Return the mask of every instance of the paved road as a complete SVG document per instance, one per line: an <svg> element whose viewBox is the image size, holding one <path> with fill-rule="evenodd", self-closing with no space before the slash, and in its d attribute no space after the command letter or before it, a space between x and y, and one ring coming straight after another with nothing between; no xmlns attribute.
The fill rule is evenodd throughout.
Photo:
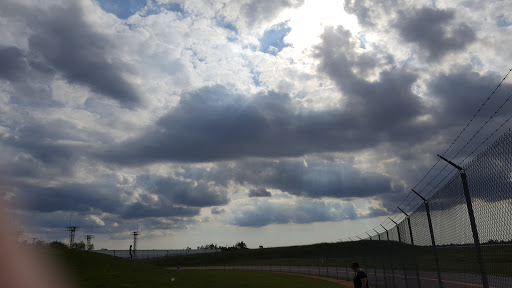
<svg viewBox="0 0 512 288"><path fill-rule="evenodd" d="M351 279L353 273L350 268L339 267L295 266L264 265L260 266L210 266L184 267L181 269L222 270L235 270L266 271L292 273L334 278L339 279ZM370 283L377 283L379 287L398 288L415 288L419 287L416 275L416 271L408 270L405 275L403 270L380 270L368 269L366 271ZM442 272L442 279L444 288L471 288L482 287L480 274L469 274ZM419 274L421 288L435 288L439 287L437 273L433 272L420 271ZM505 277L488 275L489 286L496 288L507 288L512 287L512 277ZM405 280L407 277L407 286Z"/></svg>

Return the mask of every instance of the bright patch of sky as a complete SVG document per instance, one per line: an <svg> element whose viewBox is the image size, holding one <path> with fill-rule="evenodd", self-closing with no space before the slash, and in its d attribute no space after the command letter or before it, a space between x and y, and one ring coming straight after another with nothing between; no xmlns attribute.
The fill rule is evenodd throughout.
<svg viewBox="0 0 512 288"><path fill-rule="evenodd" d="M286 36L286 41L294 46L298 52L311 47L312 43L318 43L320 40L320 35L323 33L326 26L331 26L335 27L341 25L346 29L351 31L353 34L357 34L361 29L358 24L356 17L345 12L343 6L343 1L333 0L326 0L322 1L305 1L304 5L298 9L287 11L279 18L285 20L289 19L288 25L291 29L290 33Z"/></svg>
<svg viewBox="0 0 512 288"><path fill-rule="evenodd" d="M512 25L512 21L510 21L503 15L502 15L498 17L496 21L496 25L499 27L507 27Z"/></svg>
<svg viewBox="0 0 512 288"><path fill-rule="evenodd" d="M183 14L185 12L181 4L172 2L166 3L159 3L154 1L142 0L97 0L103 10L107 12L115 15L121 19L126 19L138 12L140 12L145 16L154 15L159 13L165 10L170 11L177 12Z"/></svg>
<svg viewBox="0 0 512 288"><path fill-rule="evenodd" d="M259 40L260 44L260 51L273 55L277 55L283 48L291 46L289 43L285 43L284 39L292 29L287 25L288 21L285 22L280 23L273 26L268 30L265 31L263 35Z"/></svg>
<svg viewBox="0 0 512 288"><path fill-rule="evenodd" d="M220 27L222 27L228 30L230 30L236 33L238 33L238 28L237 30L236 26L229 22L223 17L218 17L216 20L216 24Z"/></svg>
<svg viewBox="0 0 512 288"><path fill-rule="evenodd" d="M107 12L111 13L115 15L121 19L126 19L142 9L147 5L147 0L97 0L103 10Z"/></svg>

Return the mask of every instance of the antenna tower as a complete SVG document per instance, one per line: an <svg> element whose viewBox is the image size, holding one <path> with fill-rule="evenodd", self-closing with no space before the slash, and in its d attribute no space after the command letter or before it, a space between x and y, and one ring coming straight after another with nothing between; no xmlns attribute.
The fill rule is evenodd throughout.
<svg viewBox="0 0 512 288"><path fill-rule="evenodd" d="M139 231L135 231L130 234L133 235L133 250L132 248L133 253L133 257L134 259L136 255L137 245L137 239L139 235Z"/></svg>
<svg viewBox="0 0 512 288"><path fill-rule="evenodd" d="M70 232L69 233L69 247L72 248L74 242L75 236L75 232L79 230L79 227L75 226L68 226L67 228L66 226L66 231Z"/></svg>
<svg viewBox="0 0 512 288"><path fill-rule="evenodd" d="M88 235L86 235L87 245L87 250L92 250L92 241L91 241L94 237L94 235L90 234Z"/></svg>

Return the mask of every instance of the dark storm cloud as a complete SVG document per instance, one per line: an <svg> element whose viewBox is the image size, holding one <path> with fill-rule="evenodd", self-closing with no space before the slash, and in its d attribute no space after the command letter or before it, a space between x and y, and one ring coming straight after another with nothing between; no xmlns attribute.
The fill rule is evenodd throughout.
<svg viewBox="0 0 512 288"><path fill-rule="evenodd" d="M167 205L151 206L146 204L140 203L136 203L129 206L125 209L121 215L121 217L126 218L137 218L160 217L191 217L199 215L200 210L199 208L183 207L171 205Z"/></svg>
<svg viewBox="0 0 512 288"><path fill-rule="evenodd" d="M198 224L197 219L188 217L180 218L182 217L174 217L170 218L148 218L142 219L140 223L141 227L141 231L143 235L150 232L160 230L167 230L188 229L189 225L193 225Z"/></svg>
<svg viewBox="0 0 512 288"><path fill-rule="evenodd" d="M340 198L372 197L378 195L388 196L402 193L404 189L400 186L392 186L392 178L378 173L362 171L354 167L352 163L345 164L341 163L320 161L308 161L307 167L302 160L280 160L280 161L252 159L226 163L218 163L216 168L212 168L203 176L205 181L215 181L216 185L226 186L233 181L243 186L266 187L270 189L276 189L294 195L314 198L329 197ZM187 178L197 174L197 168L193 169L191 175L188 168L184 167L182 171L178 176ZM252 194L264 194L265 189L260 188L261 192Z"/></svg>
<svg viewBox="0 0 512 288"><path fill-rule="evenodd" d="M410 123L425 111L424 107L417 95L412 92L412 86L417 79L417 75L398 68L382 71L378 81L371 82L361 78L354 72L354 68L363 72L372 69L382 61L386 64L393 60L386 57L379 59L370 53L359 54L355 52L357 43L350 32L339 25L337 28L330 27L326 28L322 37L322 43L317 46L317 56L320 60L319 71L327 74L337 85L341 91L349 96L347 105L352 111L352 116L360 118L362 122L368 125L367 129L374 130L367 132L402 133L414 127ZM393 131L397 128L401 131Z"/></svg>
<svg viewBox="0 0 512 288"><path fill-rule="evenodd" d="M356 1L352 0L345 0L345 11L356 16L360 24L372 29L377 28L388 29L392 27L397 30L402 39L409 43L415 44L418 50L424 52L423 54L428 61L438 61L449 53L463 50L476 39L476 33L468 24L455 21L456 10L437 9L434 7L425 7L419 8L409 7L410 3L399 0L385 1L363 0Z"/></svg>
<svg viewBox="0 0 512 288"><path fill-rule="evenodd" d="M163 197L169 201L176 204L197 207L206 207L222 205L229 203L229 199L226 190L219 190L214 187L210 187L207 183L198 179L193 179L194 181L183 181L171 178L164 178L159 176L141 175L137 177L137 182L142 189Z"/></svg>
<svg viewBox="0 0 512 288"><path fill-rule="evenodd" d="M417 95L411 91L418 76L403 69L395 68L393 57L385 53L356 53L357 42L350 32L340 27L326 29L322 37L322 43L316 47L316 56L320 60L319 71L327 74L337 85L346 97L343 108L316 112L304 111L288 95L274 92L262 93L249 97L230 93L222 86L206 87L182 96L179 104L157 122L157 126L140 137L126 142L102 154L103 159L119 163L134 164L167 161L199 162L255 156L264 157L298 156L310 153L332 151L350 151L372 147L385 143L403 148L420 143L437 133L438 122L437 111L427 110ZM221 185L231 179L257 187L266 187L308 197L371 197L382 194L403 195L403 188L392 186L390 177L373 173L364 173L347 165L345 172L328 165L311 165L304 167L303 161L271 163L252 161L246 165L238 163L233 171L228 167L218 168L232 176L224 177L217 175L209 179ZM392 67L382 71L376 81L369 81L359 77L368 73L379 66ZM415 120L427 112L435 114L431 121L423 122ZM197 168L193 174L205 176L204 172ZM268 174L259 173L265 169L273 171Z"/></svg>
<svg viewBox="0 0 512 288"><path fill-rule="evenodd" d="M126 68L117 57L115 51L115 44L105 36L95 30L85 21L83 8L76 2L70 2L63 5L54 5L46 9L39 9L5 1L0 4L0 10L4 10L0 15L9 19L12 18L23 19L28 26L32 33L28 40L29 50L24 53L14 47L3 48L0 52L0 60L4 65L0 66L0 76L12 80L16 78L29 78L27 71L27 62L35 70L53 75L55 69L69 82L84 85L96 92L114 100L127 107L132 107L140 102L139 97L133 86L122 77L123 69L126 73Z"/></svg>
<svg viewBox="0 0 512 288"><path fill-rule="evenodd" d="M0 77L12 81L21 78L25 74L28 67L25 56L22 50L21 50L16 47L11 46L9 47L0 47Z"/></svg>
<svg viewBox="0 0 512 288"><path fill-rule="evenodd" d="M272 195L271 193L264 188L260 187L261 188L254 189L250 189L248 197L271 197Z"/></svg>
<svg viewBox="0 0 512 288"><path fill-rule="evenodd" d="M96 222L86 220L86 213L81 213L75 212L71 213L68 211L54 211L52 212L44 212L38 213L37 217L34 217L33 214L24 214L20 215L20 219L23 224L30 226L34 228L56 229L61 231L61 237L64 227L72 225L86 227L92 227L96 228L100 226L95 223Z"/></svg>
<svg viewBox="0 0 512 288"><path fill-rule="evenodd" d="M42 177L51 175L52 171L58 171L63 175L70 175L73 171L73 167L79 159L87 154L87 145L78 143L85 143L92 139L105 138L101 133L92 132L88 131L86 127L80 127L70 122L59 119L51 120L41 123L27 117L24 124L10 129L13 134L9 136L0 138L0 143L10 148L14 152L19 152L18 156L11 159L7 162L0 164L1 171L10 177Z"/></svg>
<svg viewBox="0 0 512 288"><path fill-rule="evenodd" d="M258 157L279 157L298 156L310 153L336 151L350 151L372 147L386 141L421 141L425 134L417 132L423 125L411 123L413 119L418 116L423 107L416 96L410 91L410 87L415 80L415 76L402 71L392 71L382 72L380 82L372 83L361 80L354 76L350 80L334 74L335 79L340 80L342 87L352 93L353 100L345 108L340 110L308 111L295 107L293 99L288 95L276 92L260 93L251 98L231 93L221 86L206 87L183 96L177 106L157 121L154 127L139 137L109 148L99 153L98 157L104 160L122 164L136 165L146 163L173 161L188 162L204 162L253 156ZM325 63L333 61L325 70L335 69L337 59L325 59Z"/></svg>
<svg viewBox="0 0 512 288"><path fill-rule="evenodd" d="M15 186L18 191L17 197L23 207L31 211L45 212L64 211L72 211L83 212L95 210L111 213L118 212L122 207L122 203L120 198L123 192L118 188L111 184L98 183L90 184L75 184L64 184L53 187L43 187L26 184L19 184Z"/></svg>
<svg viewBox="0 0 512 288"><path fill-rule="evenodd" d="M352 204L348 203L342 205L337 202L307 201L300 200L294 203L270 202L269 201L259 202L252 208L234 212L233 224L239 226L260 227L272 224L279 224L296 223L300 224L317 222L338 221L350 219L355 219L357 215Z"/></svg>
<svg viewBox="0 0 512 288"><path fill-rule="evenodd" d="M369 26L371 27L383 21L382 17L389 16L395 10L401 6L397 0L382 1L366 0L344 0L344 10L348 13L355 15L357 18L359 23L365 26Z"/></svg>
<svg viewBox="0 0 512 288"><path fill-rule="evenodd" d="M497 73L489 72L482 74L472 71L472 66L460 66L452 68L448 73L441 73L433 78L428 84L429 93L440 101L440 106L450 113L442 113L438 116L443 118L443 123L455 123L461 125L466 123L475 113L485 100L491 93L499 82L500 77ZM512 85L505 82L478 114L477 120L488 119L512 92ZM512 113L512 109L511 105L505 105L497 116L507 116Z"/></svg>
<svg viewBox="0 0 512 288"><path fill-rule="evenodd" d="M376 195L397 192L401 190L391 186L391 178L374 172L364 172L349 165L344 165L337 163L329 163L310 161L306 167L302 161L292 160L282 160L278 162L272 161L239 161L231 170L226 167L221 168L220 173L230 173L235 181L241 184L260 185L270 188L278 189L293 195L316 198L325 197L345 198L356 197L368 197ZM219 179L223 176L218 175Z"/></svg>
<svg viewBox="0 0 512 288"><path fill-rule="evenodd" d="M79 147L74 147L71 145L51 143L45 143L31 142L24 139L17 139L13 137L10 137L3 142L14 147L19 151L23 151L30 154L24 155L22 154L9 162L8 165L0 165L4 173L13 177L40 176L45 175L45 169L55 169L60 171L61 175L70 175L73 171L72 169L79 157Z"/></svg>
<svg viewBox="0 0 512 288"><path fill-rule="evenodd" d="M27 106L38 107L42 105L46 106L51 105L55 105L55 101L51 99L51 90L50 83L56 72L45 63L34 57L30 57L27 52L13 46L0 47L0 80L6 80L11 84L12 92L10 95L10 102L14 104L20 104Z"/></svg>
<svg viewBox="0 0 512 288"><path fill-rule="evenodd" d="M418 75L395 67L393 57L386 53L356 53L357 41L350 32L340 27L336 28L328 27L322 36L322 43L316 47L316 56L320 61L318 70L331 78L346 97L341 108L333 108L320 111L309 111L304 108L289 95L272 91L257 94L251 97L232 93L222 86L205 87L182 96L178 104L156 122L155 126L137 138L127 141L98 154L101 159L121 164L135 165L139 164L170 161L189 162L204 162L247 157L291 157L320 152L345 152L374 147L382 143L406 143L410 145L424 141L431 136L437 123L437 117L429 122L415 121L420 117L430 112L412 90ZM376 81L369 81L361 77L382 66L391 68L382 71Z"/></svg>
<svg viewBox="0 0 512 288"><path fill-rule="evenodd" d="M448 10L434 9L426 7L411 12L407 11L400 11L394 27L399 31L401 37L407 42L416 44L419 49L425 51L429 60L439 60L449 52L462 50L470 43L476 39L475 32L466 23L454 23L455 14L455 10Z"/></svg>

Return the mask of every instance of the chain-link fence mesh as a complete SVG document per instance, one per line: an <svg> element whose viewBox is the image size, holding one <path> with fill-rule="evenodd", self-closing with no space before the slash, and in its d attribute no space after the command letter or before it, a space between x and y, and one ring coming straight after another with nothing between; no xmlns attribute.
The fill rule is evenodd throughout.
<svg viewBox="0 0 512 288"><path fill-rule="evenodd" d="M378 234L373 230L358 236L365 241L358 241L363 248L357 251L363 253L357 259L367 274L369 282L376 287L512 287L512 132L509 130L489 147L459 171L450 164L445 172L448 180L445 185L431 195L409 215L391 228L380 227ZM464 172L467 180L467 186L470 198L466 198L463 182ZM470 206L472 207L476 226L472 227L470 219ZM430 215L433 236L429 227L428 212ZM478 236L480 245L476 244L474 230Z"/></svg>

